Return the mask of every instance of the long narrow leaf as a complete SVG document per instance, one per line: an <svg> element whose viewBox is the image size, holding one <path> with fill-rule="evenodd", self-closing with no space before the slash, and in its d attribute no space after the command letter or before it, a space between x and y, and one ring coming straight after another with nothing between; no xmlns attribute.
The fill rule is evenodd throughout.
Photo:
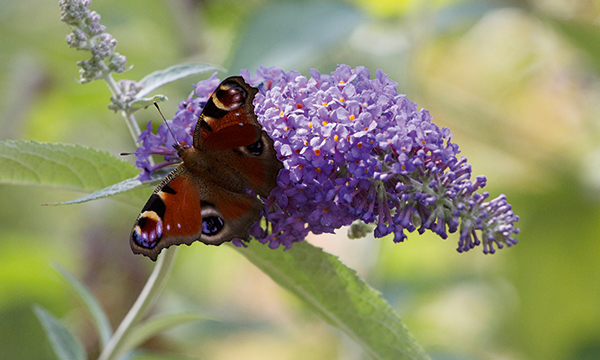
<svg viewBox="0 0 600 360"><path fill-rule="evenodd" d="M73 200L63 202L55 203L50 203L46 205L68 205L82 203L97 199L98 199L125 192L133 189L144 184L144 183L138 180L137 175L136 177L124 180L118 183Z"/></svg>
<svg viewBox="0 0 600 360"><path fill-rule="evenodd" d="M210 319L206 315L195 313L182 313L178 314L175 314L159 316L145 321L137 325L127 338L121 350L124 353L134 349L141 344L153 336L157 334L177 326L196 321L206 320Z"/></svg>
<svg viewBox="0 0 600 360"><path fill-rule="evenodd" d="M98 329L102 346L105 347L112 335L112 330L110 323L106 314L96 299L84 284L80 282L77 278L61 265L58 263L54 263L54 266L73 288L87 307L91 314Z"/></svg>
<svg viewBox="0 0 600 360"><path fill-rule="evenodd" d="M35 306L34 311L42 325L46 333L54 351L59 360L85 360L86 357L84 349L81 343L60 321L47 311L39 306Z"/></svg>
<svg viewBox="0 0 600 360"><path fill-rule="evenodd" d="M355 271L347 267L336 257L306 242L297 243L288 251L274 250L253 240L247 248L235 248L243 255L280 285L293 293L301 299L315 312L321 316L330 324L342 330L351 338L362 346L365 351L371 358L395 360L404 359L429 359L428 355L421 349L386 301L381 298L380 294L358 277Z"/></svg>
<svg viewBox="0 0 600 360"><path fill-rule="evenodd" d="M138 176L125 180L92 193L76 199L64 202L47 204L50 205L68 205L81 203L101 198L124 193L139 187L148 186L155 186L175 167L167 167L165 168L154 171L151 176L151 180L143 182L138 179Z"/></svg>
<svg viewBox="0 0 600 360"><path fill-rule="evenodd" d="M213 71L223 70L222 68L217 66L199 63L184 63L169 67L163 70L156 71L143 78L139 83L144 88L136 95L136 99L140 99L145 97L158 88L166 84L185 77L206 72Z"/></svg>
<svg viewBox="0 0 600 360"><path fill-rule="evenodd" d="M136 111L149 106L153 105L154 102L161 102L168 101L168 98L163 95L159 94L151 97L147 97L139 98L128 103L128 105L131 111Z"/></svg>

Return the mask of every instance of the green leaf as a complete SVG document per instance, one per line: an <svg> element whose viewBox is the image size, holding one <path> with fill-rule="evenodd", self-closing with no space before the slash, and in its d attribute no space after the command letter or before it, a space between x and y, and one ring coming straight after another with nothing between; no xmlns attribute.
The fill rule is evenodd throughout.
<svg viewBox="0 0 600 360"><path fill-rule="evenodd" d="M34 185L40 185L85 192L106 187L136 175L138 171L129 163L119 159L106 152L78 145L55 143L41 143L33 141L0 141L0 183L7 184Z"/></svg>
<svg viewBox="0 0 600 360"><path fill-rule="evenodd" d="M102 346L102 348L105 347L112 335L112 330L108 318L98 302L84 284L80 282L77 278L61 265L58 263L54 263L54 266L73 288L87 307L91 314L98 329Z"/></svg>
<svg viewBox="0 0 600 360"><path fill-rule="evenodd" d="M347 43L347 39L360 23L361 13L355 8L340 2L275 2L257 12L255 17L249 20L249 26L243 30L236 49L231 58L231 73L239 73L240 69L257 69L259 65L276 65L282 68L295 68L299 65L313 62L323 56L323 52Z"/></svg>
<svg viewBox="0 0 600 360"><path fill-rule="evenodd" d="M118 183L84 196L73 200L62 202L54 203L50 203L46 205L68 205L81 203L117 194L125 192L133 189L144 184L144 183L138 180L137 175L136 177L128 179Z"/></svg>
<svg viewBox="0 0 600 360"><path fill-rule="evenodd" d="M330 324L340 329L362 346L366 353L374 359L430 359L428 355L422 350L386 301L381 298L380 294L358 277L355 271L347 267L336 257L306 242L295 243L288 251L274 250L253 240L247 248L235 248L243 255L280 285L293 293L305 302L311 309L322 317Z"/></svg>
<svg viewBox="0 0 600 360"><path fill-rule="evenodd" d="M199 63L184 63L169 67L163 70L156 71L148 75L140 80L139 84L143 86L142 90L136 95L136 100L145 97L158 88L166 84L185 77L206 72L225 70L222 68L217 66Z"/></svg>
<svg viewBox="0 0 600 360"><path fill-rule="evenodd" d="M169 166L155 171L151 175L151 180L142 182L138 178L138 176L124 180L118 183L79 198L64 202L54 203L50 203L47 205L68 205L81 203L105 197L119 194L130 191L139 187L157 186L174 167ZM144 198L148 196L145 194Z"/></svg>
<svg viewBox="0 0 600 360"><path fill-rule="evenodd" d="M85 360L86 357L84 349L80 341L55 317L44 309L35 305L34 310L36 315L44 328L53 349L55 353L60 360Z"/></svg>
<svg viewBox="0 0 600 360"><path fill-rule="evenodd" d="M153 105L154 102L163 102L168 101L168 97L158 94L160 95L155 95L151 97L145 97L134 100L128 103L127 105L131 112L135 112L136 111L147 107Z"/></svg>
<svg viewBox="0 0 600 360"><path fill-rule="evenodd" d="M159 333L180 325L196 321L206 320L210 319L205 315L194 313L181 313L179 314L163 315L148 320L137 325L132 331L126 339L120 350L123 353L134 349L153 336Z"/></svg>

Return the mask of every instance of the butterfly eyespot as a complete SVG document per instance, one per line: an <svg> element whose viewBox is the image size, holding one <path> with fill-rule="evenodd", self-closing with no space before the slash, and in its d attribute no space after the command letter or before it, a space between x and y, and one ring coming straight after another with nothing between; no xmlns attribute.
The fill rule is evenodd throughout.
<svg viewBox="0 0 600 360"><path fill-rule="evenodd" d="M223 229L224 225L224 223L222 219L218 217L214 216L210 216L210 217L203 218L202 229L202 233L206 235L212 236L217 234Z"/></svg>
<svg viewBox="0 0 600 360"><path fill-rule="evenodd" d="M262 154L264 146L263 147L262 139L260 139L260 140L246 147L247 150L252 154L256 156L260 156Z"/></svg>
<svg viewBox="0 0 600 360"><path fill-rule="evenodd" d="M133 239L138 246L150 249L157 245L158 241L162 236L163 232L163 225L162 221L154 211L144 211L140 217L132 233Z"/></svg>
<svg viewBox="0 0 600 360"><path fill-rule="evenodd" d="M242 105L247 95L245 91L236 84L229 84L230 88L221 87L215 92L215 96L223 106L225 109L232 110Z"/></svg>

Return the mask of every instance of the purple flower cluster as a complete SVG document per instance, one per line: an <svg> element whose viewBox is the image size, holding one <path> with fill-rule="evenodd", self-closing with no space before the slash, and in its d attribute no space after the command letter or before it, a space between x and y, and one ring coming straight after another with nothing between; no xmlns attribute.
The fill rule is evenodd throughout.
<svg viewBox="0 0 600 360"><path fill-rule="evenodd" d="M247 82L260 88L254 103L258 120L274 142L275 149L284 166L277 178L278 185L265 201L264 216L270 224L265 230L258 221L251 229L251 235L272 248L291 247L294 242L303 240L308 233L330 233L339 228L359 221L365 224L375 223L374 235L379 238L393 233L394 242L404 241L407 232L430 230L445 239L448 233L460 232L458 251L463 252L483 243L483 253L494 253L495 249L516 244L514 223L518 221L504 195L486 202L489 194L475 192L485 186L486 178L482 175L471 181L471 168L464 157L457 158L458 146L450 141L450 130L433 124L428 110L417 111L416 105L397 92L395 83L378 69L374 79L370 79L370 72L363 67L352 68L342 64L329 76L310 69L310 80L294 71L286 72L277 68L260 68L253 79L248 71L241 71ZM190 143L195 123L211 92L219 85L214 74L210 79L199 82L194 93L181 103L170 125L180 142ZM139 149L138 164L144 171L141 178L147 178L151 171L177 160L172 147L174 141L163 124L156 135L152 134L150 125L140 138L143 146ZM168 155L167 162L151 167L142 153L152 151Z"/></svg>

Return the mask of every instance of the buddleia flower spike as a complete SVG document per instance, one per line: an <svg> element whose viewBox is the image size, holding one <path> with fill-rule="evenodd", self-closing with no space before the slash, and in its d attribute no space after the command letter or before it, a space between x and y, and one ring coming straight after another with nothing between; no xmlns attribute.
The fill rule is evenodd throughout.
<svg viewBox="0 0 600 360"><path fill-rule="evenodd" d="M518 220L504 194L490 201L488 192L477 193L486 185L486 176L471 177L471 166L465 157L457 157L460 152L457 144L452 143L450 129L435 125L428 110L418 110L416 104L397 92L395 82L379 69L373 80L367 68L341 65L332 73L326 76L311 68L310 79L295 71L286 72L278 68L260 68L253 78L247 70L241 72L248 83L259 88L254 104L258 120L272 139L279 159L284 165L277 178L277 186L265 200L264 216L269 226L257 221L250 230L252 236L273 248L284 246L287 250L295 242L302 241L309 234L331 233L343 226L351 225L351 236L365 235L365 224L373 224L375 237L393 236L393 242L403 242L409 232L430 230L446 240L448 233L459 232L458 252L465 252L481 244L486 254L517 243L513 236L520 231L514 225ZM198 83L194 92L181 103L170 125L180 135L179 142L188 141L204 105L219 82L214 73L211 78ZM159 127L158 134L153 134L150 127L142 134L137 166L143 169L142 176L148 178L151 171L145 153L170 150L169 137L160 135L167 130ZM167 162L179 161L172 150L168 155ZM239 239L233 243L244 246Z"/></svg>

